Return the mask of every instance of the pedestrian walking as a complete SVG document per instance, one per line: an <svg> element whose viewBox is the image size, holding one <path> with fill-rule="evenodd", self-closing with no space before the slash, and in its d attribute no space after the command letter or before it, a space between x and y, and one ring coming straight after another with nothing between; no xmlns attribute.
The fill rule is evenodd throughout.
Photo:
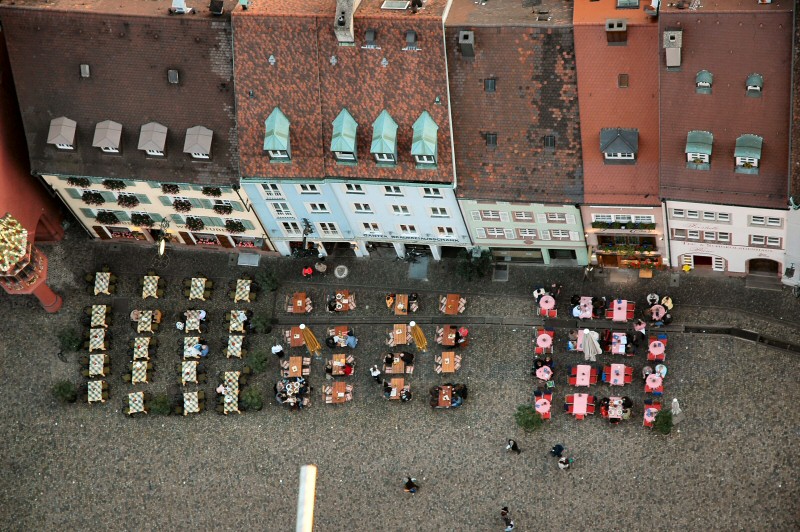
<svg viewBox="0 0 800 532"><path fill-rule="evenodd" d="M508 516L509 518L509 509L507 506L503 506L505 507L502 507L500 512L501 518L505 520Z"/></svg>
<svg viewBox="0 0 800 532"><path fill-rule="evenodd" d="M404 491L408 493L416 493L418 490L419 486L414 482L417 480L413 478L409 476L409 478L408 476L404 485Z"/></svg>
<svg viewBox="0 0 800 532"><path fill-rule="evenodd" d="M302 273L304 278L308 278L309 279L313 277L313 269L309 266L303 268Z"/></svg>
<svg viewBox="0 0 800 532"><path fill-rule="evenodd" d="M562 454L565 449L565 447L564 446L560 444L556 444L551 450L550 452L551 456L561 458Z"/></svg>
<svg viewBox="0 0 800 532"><path fill-rule="evenodd" d="M593 281L592 280L592 274L594 269L592 265L587 265L584 269L584 273L583 280Z"/></svg>
<svg viewBox="0 0 800 532"><path fill-rule="evenodd" d="M504 530L506 532L512 532L515 528L515 524L514 522L511 518L507 517L504 520L506 526Z"/></svg>
<svg viewBox="0 0 800 532"><path fill-rule="evenodd" d="M381 372L377 365L373 365L370 369L370 373L371 375L377 383L381 383Z"/></svg>
<svg viewBox="0 0 800 532"><path fill-rule="evenodd" d="M574 460L572 458L562 457L558 459L558 465L561 470L566 470L570 468L571 464Z"/></svg>
<svg viewBox="0 0 800 532"><path fill-rule="evenodd" d="M271 349L273 355L277 356L278 358L282 358L284 355L284 351L282 345L278 343L274 345Z"/></svg>
<svg viewBox="0 0 800 532"><path fill-rule="evenodd" d="M518 445L516 441L512 439L508 439L507 442L506 450L515 452L516 454L520 454L521 450Z"/></svg>

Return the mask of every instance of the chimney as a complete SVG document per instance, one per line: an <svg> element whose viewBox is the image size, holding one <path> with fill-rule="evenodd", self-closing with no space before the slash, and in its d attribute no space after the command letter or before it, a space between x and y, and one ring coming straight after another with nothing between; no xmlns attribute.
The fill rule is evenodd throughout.
<svg viewBox="0 0 800 532"><path fill-rule="evenodd" d="M652 17L657 17L659 13L660 9L660 0L652 0L650 6L644 6L644 13Z"/></svg>
<svg viewBox="0 0 800 532"><path fill-rule="evenodd" d="M185 14L193 12L193 8L187 7L185 0L172 0L172 6L169 10L169 14Z"/></svg>
<svg viewBox="0 0 800 532"><path fill-rule="evenodd" d="M334 32L339 43L354 43L353 20L353 16L355 11L359 5L361 0L337 0L336 5L336 13L334 23Z"/></svg>
<svg viewBox="0 0 800 532"><path fill-rule="evenodd" d="M681 64L682 30L676 29L668 29L664 31L663 38L663 47L666 53L666 64L667 68L679 68Z"/></svg>
<svg viewBox="0 0 800 532"><path fill-rule="evenodd" d="M222 15L224 11L224 0L210 0L209 9L212 14L216 16Z"/></svg>
<svg viewBox="0 0 800 532"><path fill-rule="evenodd" d="M461 53L463 57L474 58L474 43L475 45L474 32L472 31L463 30L458 32L458 40Z"/></svg>

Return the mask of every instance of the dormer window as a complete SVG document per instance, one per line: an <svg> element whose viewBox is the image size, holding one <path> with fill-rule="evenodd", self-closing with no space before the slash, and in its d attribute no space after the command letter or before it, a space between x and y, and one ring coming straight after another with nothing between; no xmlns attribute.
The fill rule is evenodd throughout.
<svg viewBox="0 0 800 532"><path fill-rule="evenodd" d="M358 124L346 109L343 109L332 123L333 129L331 144L331 149L337 162L341 163L350 164L357 162L356 153L356 136Z"/></svg>
<svg viewBox="0 0 800 532"><path fill-rule="evenodd" d="M148 156L155 157L165 157L165 145L167 133L167 127L155 122L151 122L141 126L138 145L138 149L144 151Z"/></svg>
<svg viewBox="0 0 800 532"><path fill-rule="evenodd" d="M706 70L702 70L697 73L695 82L696 86L696 93L701 94L712 94L713 74Z"/></svg>
<svg viewBox="0 0 800 532"><path fill-rule="evenodd" d="M398 126L389 113L383 109L373 124L373 133L371 147L370 151L379 165L394 165L397 160L397 132Z"/></svg>
<svg viewBox="0 0 800 532"><path fill-rule="evenodd" d="M183 152L190 154L193 159L198 160L206 160L210 159L213 135L213 131L202 126L195 126L187 129Z"/></svg>
<svg viewBox="0 0 800 532"><path fill-rule="evenodd" d="M735 173L757 174L761 156L763 138L757 135L750 134L746 134L739 137L736 142L735 149Z"/></svg>
<svg viewBox="0 0 800 532"><path fill-rule="evenodd" d="M376 37L378 32L374 29L368 29L365 34L365 46L369 48L378 48Z"/></svg>
<svg viewBox="0 0 800 532"><path fill-rule="evenodd" d="M710 170L710 156L712 151L713 139L713 134L706 131L690 131L687 135L687 139L685 148L685 152L687 159L687 168L698 170Z"/></svg>
<svg viewBox="0 0 800 532"><path fill-rule="evenodd" d="M435 166L438 152L438 126L427 111L423 111L421 115L413 125L413 131L411 153L417 165L422 168Z"/></svg>
<svg viewBox="0 0 800 532"><path fill-rule="evenodd" d="M74 142L76 126L76 121L64 117L59 117L51 120L46 143L54 145L58 150L70 151L74 150Z"/></svg>
<svg viewBox="0 0 800 532"><path fill-rule="evenodd" d="M749 97L761 97L763 86L763 78L760 74L754 73L747 77L746 84L746 95Z"/></svg>
<svg viewBox="0 0 800 532"><path fill-rule="evenodd" d="M638 150L638 129L612 128L603 128L600 133L600 145L604 158L605 164L634 164Z"/></svg>
<svg viewBox="0 0 800 532"><path fill-rule="evenodd" d="M120 143L122 128L121 124L108 120L97 123L92 145L99 148L105 153L112 154L116 154L120 152Z"/></svg>
<svg viewBox="0 0 800 532"><path fill-rule="evenodd" d="M263 148L267 153L271 162L282 163L291 162L291 156L290 137L289 133L290 123L288 119L277 106L275 107L265 122L265 135Z"/></svg>
<svg viewBox="0 0 800 532"><path fill-rule="evenodd" d="M418 48L417 36L416 32L412 30L409 30L405 32L406 45L405 50L417 50Z"/></svg>
<svg viewBox="0 0 800 532"><path fill-rule="evenodd" d="M608 45L626 45L627 41L627 21L624 19L607 19L605 25L607 40Z"/></svg>

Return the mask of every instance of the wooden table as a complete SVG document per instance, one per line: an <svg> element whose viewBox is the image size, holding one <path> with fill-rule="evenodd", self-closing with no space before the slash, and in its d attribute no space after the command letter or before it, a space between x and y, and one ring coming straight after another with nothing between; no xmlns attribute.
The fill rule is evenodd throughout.
<svg viewBox="0 0 800 532"><path fill-rule="evenodd" d="M333 354L332 359L332 375L338 375L336 376L344 375L344 366L346 362L346 354Z"/></svg>
<svg viewBox="0 0 800 532"><path fill-rule="evenodd" d="M349 290L341 290L336 292L336 312L346 312L350 310L351 298Z"/></svg>
<svg viewBox="0 0 800 532"><path fill-rule="evenodd" d="M292 313L298 314L302 314L306 313L306 297L307 297L305 292L296 292L292 297Z"/></svg>
<svg viewBox="0 0 800 532"><path fill-rule="evenodd" d="M408 314L408 294L397 294L395 302L395 314L404 316Z"/></svg>
<svg viewBox="0 0 800 532"><path fill-rule="evenodd" d="M294 356L289 358L289 377L302 377L302 371L303 367L302 364L303 358L300 356Z"/></svg>
<svg viewBox="0 0 800 532"><path fill-rule="evenodd" d="M455 373L455 352L452 351L442 352L442 373Z"/></svg>
<svg viewBox="0 0 800 532"><path fill-rule="evenodd" d="M392 378L390 383L392 390L392 395L390 395L390 400L400 400L400 395L405 385L403 378Z"/></svg>
<svg viewBox="0 0 800 532"><path fill-rule="evenodd" d="M441 386L439 390L438 405L440 407L446 408L450 408L452 404L452 386Z"/></svg>
<svg viewBox="0 0 800 532"><path fill-rule="evenodd" d="M445 326L444 331L442 337L442 345L447 346L455 346L456 340L456 326Z"/></svg>
<svg viewBox="0 0 800 532"><path fill-rule="evenodd" d="M290 347L302 347L305 343L303 338L302 331L299 327L296 326L291 328L290 335Z"/></svg>
<svg viewBox="0 0 800 532"><path fill-rule="evenodd" d="M332 400L331 403L342 403L346 402L346 383L342 381L335 381L332 386L332 392L331 396Z"/></svg>
<svg viewBox="0 0 800 532"><path fill-rule="evenodd" d="M393 327L393 336L395 345L407 345L408 326L405 324L395 324Z"/></svg>
<svg viewBox="0 0 800 532"><path fill-rule="evenodd" d="M454 315L458 314L459 303L460 299L460 294L447 294L445 306L444 314L450 315Z"/></svg>
<svg viewBox="0 0 800 532"><path fill-rule="evenodd" d="M405 364L398 354L394 356L393 362L391 366L392 374L404 374L405 370Z"/></svg>

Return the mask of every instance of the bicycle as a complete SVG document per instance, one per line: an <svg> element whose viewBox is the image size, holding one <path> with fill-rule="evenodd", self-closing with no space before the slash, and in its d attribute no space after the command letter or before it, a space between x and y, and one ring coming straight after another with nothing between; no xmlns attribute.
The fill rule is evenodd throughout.
<svg viewBox="0 0 800 532"><path fill-rule="evenodd" d="M418 258L425 255L423 252L413 251L407 251L404 257L397 256L397 261L402 261L410 263L418 263Z"/></svg>
<svg viewBox="0 0 800 532"><path fill-rule="evenodd" d="M792 293L795 298L800 298L800 284L797 284L792 287Z"/></svg>

